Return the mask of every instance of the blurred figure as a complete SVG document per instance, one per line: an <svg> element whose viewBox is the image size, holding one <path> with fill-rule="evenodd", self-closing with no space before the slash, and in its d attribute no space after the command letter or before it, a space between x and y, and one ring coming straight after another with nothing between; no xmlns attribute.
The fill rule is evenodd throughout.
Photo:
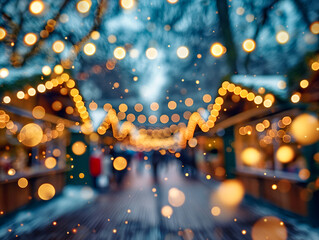
<svg viewBox="0 0 319 240"><path fill-rule="evenodd" d="M97 189L98 188L98 184L97 179L98 177L101 173L102 163L101 159L102 157L100 153L101 152L95 152L90 156L89 163L89 167L90 173L92 177L93 183L93 187Z"/></svg>
<svg viewBox="0 0 319 240"><path fill-rule="evenodd" d="M152 169L153 173L154 183L158 183L158 166L160 161L162 157L161 153L158 151L153 151L152 156Z"/></svg>

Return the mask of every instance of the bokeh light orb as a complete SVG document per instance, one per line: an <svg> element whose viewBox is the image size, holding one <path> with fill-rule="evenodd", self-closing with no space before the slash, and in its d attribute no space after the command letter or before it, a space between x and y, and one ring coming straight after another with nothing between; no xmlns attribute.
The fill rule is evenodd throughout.
<svg viewBox="0 0 319 240"><path fill-rule="evenodd" d="M18 186L21 188L26 188L28 185L28 180L25 178L20 178L18 181Z"/></svg>
<svg viewBox="0 0 319 240"><path fill-rule="evenodd" d="M96 50L96 46L92 43L88 43L84 46L83 50L86 55L91 56L95 54Z"/></svg>
<svg viewBox="0 0 319 240"><path fill-rule="evenodd" d="M24 43L29 46L30 46L34 45L37 41L37 35L33 33L27 33L24 37Z"/></svg>
<svg viewBox="0 0 319 240"><path fill-rule="evenodd" d="M253 166L260 162L262 160L262 156L261 152L257 149L253 147L247 147L249 148L245 148L241 153L241 158L244 164L248 165L249 166Z"/></svg>
<svg viewBox="0 0 319 240"><path fill-rule="evenodd" d="M147 58L151 60L153 60L157 58L158 54L158 52L156 48L150 47L152 48L149 48L146 50L146 54L145 52Z"/></svg>
<svg viewBox="0 0 319 240"><path fill-rule="evenodd" d="M214 216L219 216L221 212L221 210L218 206L214 206L211 210L211 214Z"/></svg>
<svg viewBox="0 0 319 240"><path fill-rule="evenodd" d="M2 27L0 27L0 40L2 40L6 37L7 33L5 29Z"/></svg>
<svg viewBox="0 0 319 240"><path fill-rule="evenodd" d="M92 4L91 0L82 0L78 2L76 6L76 7L78 11L79 12L83 14L87 13L89 11Z"/></svg>
<svg viewBox="0 0 319 240"><path fill-rule="evenodd" d="M46 168L51 169L52 169L56 166L57 162L55 158L53 157L50 157L46 158L44 163Z"/></svg>
<svg viewBox="0 0 319 240"><path fill-rule="evenodd" d="M303 145L309 145L315 143L319 138L319 122L317 117L313 115L307 113L303 113L295 118L292 122L290 131L297 142Z"/></svg>
<svg viewBox="0 0 319 240"><path fill-rule="evenodd" d="M168 3L173 4L175 4L179 1L177 0L167 0Z"/></svg>
<svg viewBox="0 0 319 240"><path fill-rule="evenodd" d="M121 60L125 58L126 54L126 50L122 47L117 47L116 49L115 47L113 54L116 59Z"/></svg>
<svg viewBox="0 0 319 240"><path fill-rule="evenodd" d="M113 166L116 170L120 171L124 170L127 166L127 161L124 157L118 156L120 157L116 157L113 161Z"/></svg>
<svg viewBox="0 0 319 240"><path fill-rule="evenodd" d="M247 39L243 42L242 46L244 51L249 52L251 52L255 50L256 44L254 40L252 39Z"/></svg>
<svg viewBox="0 0 319 240"><path fill-rule="evenodd" d="M31 2L29 6L29 11L34 15L38 15L42 13L45 7L44 3L40 0L35 0Z"/></svg>
<svg viewBox="0 0 319 240"><path fill-rule="evenodd" d="M172 206L171 208L169 205L166 205L162 207L161 212L162 216L167 217L165 218L170 218L172 216L173 212Z"/></svg>
<svg viewBox="0 0 319 240"><path fill-rule="evenodd" d="M183 205L185 201L185 195L182 191L177 188L171 188L168 193L168 200L169 204L173 206L174 207L179 207Z"/></svg>
<svg viewBox="0 0 319 240"><path fill-rule="evenodd" d="M281 30L283 31L279 31L276 35L276 41L280 44L286 44L289 40L289 35L287 31Z"/></svg>
<svg viewBox="0 0 319 240"><path fill-rule="evenodd" d="M50 75L52 70L51 69L49 66L43 66L42 69L42 73L47 76Z"/></svg>
<svg viewBox="0 0 319 240"><path fill-rule="evenodd" d="M41 119L45 116L45 112L46 113L44 108L41 106L37 106L33 108L32 113L33 117L37 119Z"/></svg>
<svg viewBox="0 0 319 240"><path fill-rule="evenodd" d="M267 239L276 240L286 240L288 237L287 229L286 229L285 225L281 220L276 217L270 216L265 216L267 217L263 217L260 219L253 225L251 235L253 240L263 240Z"/></svg>
<svg viewBox="0 0 319 240"><path fill-rule="evenodd" d="M52 199L55 195L55 191L56 193L54 186L48 183L45 183L41 185L38 189L38 195L40 199L44 200L48 200Z"/></svg>
<svg viewBox="0 0 319 240"><path fill-rule="evenodd" d="M6 68L1 68L0 71L0 78L5 78L9 76L9 70Z"/></svg>
<svg viewBox="0 0 319 240"><path fill-rule="evenodd" d="M243 198L245 193L244 188L241 182L237 180L227 180L223 182L222 182L218 189L216 193L217 201L225 206L233 207L236 206L241 202Z"/></svg>
<svg viewBox="0 0 319 240"><path fill-rule="evenodd" d="M121 0L120 3L121 7L127 10L128 10L133 8L135 4L135 1L133 0Z"/></svg>
<svg viewBox="0 0 319 240"><path fill-rule="evenodd" d="M59 53L63 52L63 51L65 47L64 43L60 40L58 40L54 42L52 46L52 48L55 53Z"/></svg>
<svg viewBox="0 0 319 240"><path fill-rule="evenodd" d="M211 54L215 57L220 57L222 56L224 52L224 48L222 44L218 43L214 43L211 47L210 50Z"/></svg>
<svg viewBox="0 0 319 240"><path fill-rule="evenodd" d="M317 21L313 22L310 26L310 31L314 34L316 35L319 34L319 21Z"/></svg>
<svg viewBox="0 0 319 240"><path fill-rule="evenodd" d="M41 127L38 125L34 123L28 123L30 124L26 124L21 130L18 136L18 140L23 144L26 146L31 147L33 147L37 145L41 142L43 136L43 132Z"/></svg>
<svg viewBox="0 0 319 240"><path fill-rule="evenodd" d="M86 151L86 146L82 141L78 141L74 143L73 142L72 148L72 152L76 155L83 155Z"/></svg>
<svg viewBox="0 0 319 240"><path fill-rule="evenodd" d="M177 49L177 53L176 51L178 58L183 59L187 58L189 54L189 51L187 47L185 46L181 46Z"/></svg>
<svg viewBox="0 0 319 240"><path fill-rule="evenodd" d="M286 164L284 163L288 163L292 161L295 155L294 149L290 146L286 145L279 147L277 151L276 152L276 157L278 160L280 162Z"/></svg>

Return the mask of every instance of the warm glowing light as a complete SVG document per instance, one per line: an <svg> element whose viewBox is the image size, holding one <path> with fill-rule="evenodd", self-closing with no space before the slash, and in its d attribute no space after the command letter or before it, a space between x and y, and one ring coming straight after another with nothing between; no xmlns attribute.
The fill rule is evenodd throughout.
<svg viewBox="0 0 319 240"><path fill-rule="evenodd" d="M176 109L177 105L175 101L171 101L168 103L168 107L171 111L172 110Z"/></svg>
<svg viewBox="0 0 319 240"><path fill-rule="evenodd" d="M0 27L0 41L4 39L5 38L7 34L6 30L2 27Z"/></svg>
<svg viewBox="0 0 319 240"><path fill-rule="evenodd" d="M52 46L53 51L57 53L59 53L63 52L63 51L65 47L64 43L60 40L58 40L54 42Z"/></svg>
<svg viewBox="0 0 319 240"><path fill-rule="evenodd" d="M222 204L229 207L238 205L240 203L244 196L244 188L241 182L237 180L227 180L223 182L222 182L217 191L216 194L217 201Z"/></svg>
<svg viewBox="0 0 319 240"><path fill-rule="evenodd" d="M308 80L304 79L305 80L300 81L300 87L302 88L306 88L310 85L309 84Z"/></svg>
<svg viewBox="0 0 319 240"><path fill-rule="evenodd" d="M43 66L42 69L42 73L47 76L51 74L51 68L48 66Z"/></svg>
<svg viewBox="0 0 319 240"><path fill-rule="evenodd" d="M120 156L116 158L113 161L113 166L116 170L120 171L124 170L127 166L127 160L123 157Z"/></svg>
<svg viewBox="0 0 319 240"><path fill-rule="evenodd" d="M126 54L126 50L122 47L118 47L114 50L113 54L116 59L121 60L125 58Z"/></svg>
<svg viewBox="0 0 319 240"><path fill-rule="evenodd" d="M76 155L83 155L86 151L86 146L82 141L78 141L74 143L73 142L72 149L73 153Z"/></svg>
<svg viewBox="0 0 319 240"><path fill-rule="evenodd" d="M21 188L26 188L28 185L28 180L25 178L20 178L18 181L18 186Z"/></svg>
<svg viewBox="0 0 319 240"><path fill-rule="evenodd" d="M124 103L123 103L119 105L119 111L122 112L126 112L128 110L128 106Z"/></svg>
<svg viewBox="0 0 319 240"><path fill-rule="evenodd" d="M221 212L221 209L218 207L216 206L211 209L211 214L214 216L219 216Z"/></svg>
<svg viewBox="0 0 319 240"><path fill-rule="evenodd" d="M152 104L151 102L150 109L153 111L157 111L159 108L159 104L157 102L153 102Z"/></svg>
<svg viewBox="0 0 319 240"><path fill-rule="evenodd" d="M18 136L18 140L23 144L26 146L31 147L33 147L37 145L41 142L43 136L43 132L41 127L38 125L34 123L29 123L22 128Z"/></svg>
<svg viewBox="0 0 319 240"><path fill-rule="evenodd" d="M166 205L162 207L161 212L161 213L164 217L169 218L172 216L173 212L173 210L170 206Z"/></svg>
<svg viewBox="0 0 319 240"><path fill-rule="evenodd" d="M19 99L23 99L25 97L25 93L22 91L18 91L17 94L17 98Z"/></svg>
<svg viewBox="0 0 319 240"><path fill-rule="evenodd" d="M5 96L3 99L3 102L7 104L11 102L11 98L9 96Z"/></svg>
<svg viewBox="0 0 319 240"><path fill-rule="evenodd" d="M128 10L128 9L132 9L134 7L135 3L135 1L133 0L121 0L120 3L121 7Z"/></svg>
<svg viewBox="0 0 319 240"><path fill-rule="evenodd" d="M157 58L158 54L157 49L152 47L150 49L149 47L146 51L146 57L151 60L153 60Z"/></svg>
<svg viewBox="0 0 319 240"><path fill-rule="evenodd" d="M309 145L315 143L319 138L319 122L317 117L313 115L306 113L304 113L295 118L291 124L291 132L296 141L304 145Z"/></svg>
<svg viewBox="0 0 319 240"><path fill-rule="evenodd" d="M210 94L206 94L203 96L203 100L205 103L209 103L212 99L211 95Z"/></svg>
<svg viewBox="0 0 319 240"><path fill-rule="evenodd" d="M82 0L78 2L76 8L77 6L77 10L81 13L83 14L88 12L90 10L91 4L92 6L91 0Z"/></svg>
<svg viewBox="0 0 319 240"><path fill-rule="evenodd" d="M262 155L260 151L255 148L251 147L247 147L249 148L244 149L241 154L241 158L244 163L245 164L249 166L253 166L259 163L262 159Z"/></svg>
<svg viewBox="0 0 319 240"><path fill-rule="evenodd" d="M265 216L267 217L263 217L260 219L253 225L251 235L253 240L267 239L276 240L286 240L288 239L288 235L287 230L283 222L279 219L275 217L271 216Z"/></svg>
<svg viewBox="0 0 319 240"><path fill-rule="evenodd" d="M29 10L32 14L37 15L41 14L43 12L44 8L45 7L43 2L40 0L35 0L31 2L29 6Z"/></svg>
<svg viewBox="0 0 319 240"><path fill-rule="evenodd" d="M300 93L296 93L292 95L291 98L291 102L294 103L298 103L300 100Z"/></svg>
<svg viewBox="0 0 319 240"><path fill-rule="evenodd" d="M51 169L52 169L56 166L57 162L55 158L53 157L50 157L46 158L46 159L44 163L46 167L46 168Z"/></svg>
<svg viewBox="0 0 319 240"><path fill-rule="evenodd" d="M94 55L96 51L96 46L92 43L89 43L85 44L85 45L83 49L84 53L89 56Z"/></svg>
<svg viewBox="0 0 319 240"><path fill-rule="evenodd" d="M40 199L45 200L49 200L53 198L55 194L55 190L54 186L48 183L45 183L41 185L38 189L38 195Z"/></svg>
<svg viewBox="0 0 319 240"><path fill-rule="evenodd" d="M276 157L278 160L280 162L286 164L284 163L288 163L292 161L295 155L295 153L292 147L287 145L286 145L279 147L279 148L276 153Z"/></svg>
<svg viewBox="0 0 319 240"><path fill-rule="evenodd" d="M278 43L283 44L287 43L289 40L289 36L288 32L281 30L283 31L279 31L276 35L276 39Z"/></svg>
<svg viewBox="0 0 319 240"><path fill-rule="evenodd" d="M33 33L27 33L24 37L24 43L29 46L30 46L34 45L37 41L37 35Z"/></svg>
<svg viewBox="0 0 319 240"><path fill-rule="evenodd" d="M189 98L185 99L185 104L188 108L189 107L193 105L193 99L192 98Z"/></svg>
<svg viewBox="0 0 319 240"><path fill-rule="evenodd" d="M317 21L313 22L310 26L310 31L314 34L319 34L319 21Z"/></svg>
<svg viewBox="0 0 319 240"><path fill-rule="evenodd" d="M177 49L177 54L178 58L183 59L187 58L189 54L189 51L187 47L186 46L182 46Z"/></svg>
<svg viewBox="0 0 319 240"><path fill-rule="evenodd" d="M311 66L312 70L314 71L318 71L319 69L319 62L316 62L316 61L312 63Z"/></svg>
<svg viewBox="0 0 319 240"><path fill-rule="evenodd" d="M37 119L42 119L45 115L45 109L41 106L37 106L33 108L32 113L33 117Z"/></svg>
<svg viewBox="0 0 319 240"><path fill-rule="evenodd" d="M168 3L172 4L176 4L179 0L167 0Z"/></svg>
<svg viewBox="0 0 319 240"><path fill-rule="evenodd" d="M254 50L256 46L255 41L251 39L247 39L243 42L242 46L244 51L249 52L255 51Z"/></svg>
<svg viewBox="0 0 319 240"><path fill-rule="evenodd" d="M9 73L9 70L7 68L4 68L0 69L0 78L4 78L8 77Z"/></svg>
<svg viewBox="0 0 319 240"><path fill-rule="evenodd" d="M224 46L222 44L218 43L214 43L211 47L210 50L211 54L215 57L221 57L223 55L224 51Z"/></svg>
<svg viewBox="0 0 319 240"><path fill-rule="evenodd" d="M168 193L168 200L169 204L173 206L174 207L179 207L183 205L185 201L185 194L180 190L176 188L171 188Z"/></svg>
<svg viewBox="0 0 319 240"><path fill-rule="evenodd" d="M63 65L56 65L54 68L54 73L58 74L58 75L62 74L64 70L62 66Z"/></svg>
<svg viewBox="0 0 319 240"><path fill-rule="evenodd" d="M42 93L46 91L46 88L44 84L39 84L37 87L38 92Z"/></svg>

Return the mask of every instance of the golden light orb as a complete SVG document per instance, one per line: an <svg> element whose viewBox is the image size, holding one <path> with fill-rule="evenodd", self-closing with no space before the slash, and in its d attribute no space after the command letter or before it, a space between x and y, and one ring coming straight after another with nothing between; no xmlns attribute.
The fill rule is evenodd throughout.
<svg viewBox="0 0 319 240"><path fill-rule="evenodd" d="M247 147L249 148L245 148L241 153L241 155L240 155L243 162L245 164L249 166L253 166L259 163L262 159L262 155L258 149L251 147Z"/></svg>
<svg viewBox="0 0 319 240"><path fill-rule="evenodd" d="M9 70L7 68L4 68L0 69L0 78L4 78L8 77L9 73Z"/></svg>
<svg viewBox="0 0 319 240"><path fill-rule="evenodd" d="M125 58L126 54L126 50L122 47L118 47L114 50L113 54L116 59L121 60Z"/></svg>
<svg viewBox="0 0 319 240"><path fill-rule="evenodd" d="M92 43L88 43L84 46L83 50L86 55L91 56L95 54L96 50L96 46Z"/></svg>
<svg viewBox="0 0 319 240"><path fill-rule="evenodd" d="M82 0L78 2L76 6L76 7L78 11L79 12L83 14L87 13L90 9L92 4L91 0Z"/></svg>
<svg viewBox="0 0 319 240"><path fill-rule="evenodd" d="M211 214L214 216L219 216L221 212L221 209L219 207L215 206L211 209Z"/></svg>
<svg viewBox="0 0 319 240"><path fill-rule="evenodd" d="M281 30L283 31L279 31L276 35L276 41L280 44L286 44L289 40L289 35L287 31Z"/></svg>
<svg viewBox="0 0 319 240"><path fill-rule="evenodd" d="M172 4L176 4L179 0L167 0L168 3Z"/></svg>
<svg viewBox="0 0 319 240"><path fill-rule="evenodd" d="M37 106L33 108L32 113L33 117L37 119L42 119L45 115L45 109L41 106Z"/></svg>
<svg viewBox="0 0 319 240"><path fill-rule="evenodd" d="M151 60L153 60L157 58L158 54L158 52L156 48L150 47L152 48L149 48L146 50L146 54L145 52L147 58Z"/></svg>
<svg viewBox="0 0 319 240"><path fill-rule="evenodd" d="M120 156L116 158L113 161L113 166L116 170L120 171L124 170L127 166L127 160L123 157Z"/></svg>
<svg viewBox="0 0 319 240"><path fill-rule="evenodd" d="M286 164L284 163L288 163L292 161L295 155L295 153L292 147L288 145L284 145L284 146L279 147L276 153L276 157L278 160L280 162Z"/></svg>
<svg viewBox="0 0 319 240"><path fill-rule="evenodd" d="M124 103L123 103L119 105L119 111L122 112L126 112L128 110L128 106Z"/></svg>
<svg viewBox="0 0 319 240"><path fill-rule="evenodd" d="M121 7L127 10L128 10L133 8L135 4L135 1L133 0L121 0L120 3Z"/></svg>
<svg viewBox="0 0 319 240"><path fill-rule="evenodd" d="M33 147L37 145L41 142L43 136L43 132L41 127L38 125L34 123L28 123L30 124L26 124L21 130L18 136L18 140L23 144L28 147Z"/></svg>
<svg viewBox="0 0 319 240"><path fill-rule="evenodd" d="M7 34L6 30L2 27L0 27L0 41L4 39L5 38Z"/></svg>
<svg viewBox="0 0 319 240"><path fill-rule="evenodd" d="M223 55L224 51L224 46L222 44L218 43L214 43L211 47L210 50L211 54L215 57L221 57Z"/></svg>
<svg viewBox="0 0 319 240"><path fill-rule="evenodd" d="M260 219L253 225L251 234L252 240L270 239L273 240L286 240L288 239L288 235L287 230L284 224L281 220L276 217L270 216L265 216L267 217L263 217Z"/></svg>
<svg viewBox="0 0 319 240"><path fill-rule="evenodd" d="M51 74L52 71L50 67L48 66L43 66L42 69L42 73L47 76Z"/></svg>
<svg viewBox="0 0 319 240"><path fill-rule="evenodd" d="M42 93L46 91L46 88L44 84L39 84L37 87L38 92Z"/></svg>
<svg viewBox="0 0 319 240"><path fill-rule="evenodd" d="M86 151L86 146L82 141L78 141L74 143L73 142L72 148L72 152L76 155L83 155Z"/></svg>
<svg viewBox="0 0 319 240"><path fill-rule="evenodd" d="M5 96L3 99L3 102L7 104L11 102L11 98L9 96Z"/></svg>
<svg viewBox="0 0 319 240"><path fill-rule="evenodd" d="M40 0L35 0L31 2L29 6L29 11L34 15L38 15L42 13L45 7L44 3Z"/></svg>
<svg viewBox="0 0 319 240"><path fill-rule="evenodd" d="M300 100L300 93L294 93L291 97L291 102L294 103L298 103Z"/></svg>
<svg viewBox="0 0 319 240"><path fill-rule="evenodd" d="M44 163L46 168L51 169L52 169L56 166L57 162L55 158L53 157L50 157L46 158Z"/></svg>
<svg viewBox="0 0 319 240"><path fill-rule="evenodd" d="M153 111L157 111L159 108L159 104L157 102L153 102L152 104L151 102L150 109Z"/></svg>
<svg viewBox="0 0 319 240"><path fill-rule="evenodd" d="M173 212L172 206L171 208L169 205L166 205L162 207L161 212L162 216L167 217L165 218L170 218L172 216Z"/></svg>
<svg viewBox="0 0 319 240"><path fill-rule="evenodd" d="M221 183L221 184L217 190L216 195L217 201L223 205L228 207L232 207L236 206L241 202L243 198L245 193L243 185L240 181L233 179L235 180L227 180Z"/></svg>
<svg viewBox="0 0 319 240"><path fill-rule="evenodd" d="M318 33L319 35L319 21L317 21L313 22L310 26L310 30L312 33L317 35Z"/></svg>
<svg viewBox="0 0 319 240"><path fill-rule="evenodd" d="M54 73L58 74L59 75L63 73L64 69L62 65L56 65L54 68Z"/></svg>
<svg viewBox="0 0 319 240"><path fill-rule="evenodd" d="M247 52L251 52L255 50L256 44L254 40L252 39L247 39L243 42L242 46L243 50Z"/></svg>
<svg viewBox="0 0 319 240"><path fill-rule="evenodd" d="M171 101L168 103L168 107L171 111L172 110L176 109L177 105L175 101Z"/></svg>
<svg viewBox="0 0 319 240"><path fill-rule="evenodd" d="M174 207L180 207L184 204L185 200L185 194L180 190L176 188L171 188L168 193L168 200L169 204L173 206Z"/></svg>
<svg viewBox="0 0 319 240"><path fill-rule="evenodd" d="M187 58L189 54L189 49L185 46L181 46L177 49L177 53L176 51L178 58L183 59Z"/></svg>
<svg viewBox="0 0 319 240"><path fill-rule="evenodd" d="M24 37L24 43L29 46L30 46L34 45L37 41L37 35L33 33L27 33Z"/></svg>
<svg viewBox="0 0 319 240"><path fill-rule="evenodd" d="M52 46L52 48L55 53L59 53L63 52L63 51L65 47L64 42L60 40L58 40L54 42Z"/></svg>
<svg viewBox="0 0 319 240"><path fill-rule="evenodd" d="M305 113L298 116L292 121L291 126L291 132L297 142L303 145L309 145L314 143L318 141L319 137L319 122L317 117L313 115L306 113Z"/></svg>
<svg viewBox="0 0 319 240"><path fill-rule="evenodd" d="M304 79L300 81L300 87L303 88L307 88L309 85L309 81L305 79Z"/></svg>
<svg viewBox="0 0 319 240"><path fill-rule="evenodd" d="M26 188L28 185L28 180L25 178L20 178L18 181L18 186L21 188Z"/></svg>
<svg viewBox="0 0 319 240"><path fill-rule="evenodd" d="M54 186L48 183L45 183L41 185L38 189L38 195L40 199L45 200L49 200L53 198L55 194L56 191L55 190Z"/></svg>

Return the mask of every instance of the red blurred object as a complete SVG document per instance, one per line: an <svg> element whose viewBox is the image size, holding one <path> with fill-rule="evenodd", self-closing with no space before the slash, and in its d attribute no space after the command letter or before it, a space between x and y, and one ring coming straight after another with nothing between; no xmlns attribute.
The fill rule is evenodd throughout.
<svg viewBox="0 0 319 240"><path fill-rule="evenodd" d="M97 156L91 156L89 160L90 174L94 177L96 177L100 175L101 173L101 158Z"/></svg>

